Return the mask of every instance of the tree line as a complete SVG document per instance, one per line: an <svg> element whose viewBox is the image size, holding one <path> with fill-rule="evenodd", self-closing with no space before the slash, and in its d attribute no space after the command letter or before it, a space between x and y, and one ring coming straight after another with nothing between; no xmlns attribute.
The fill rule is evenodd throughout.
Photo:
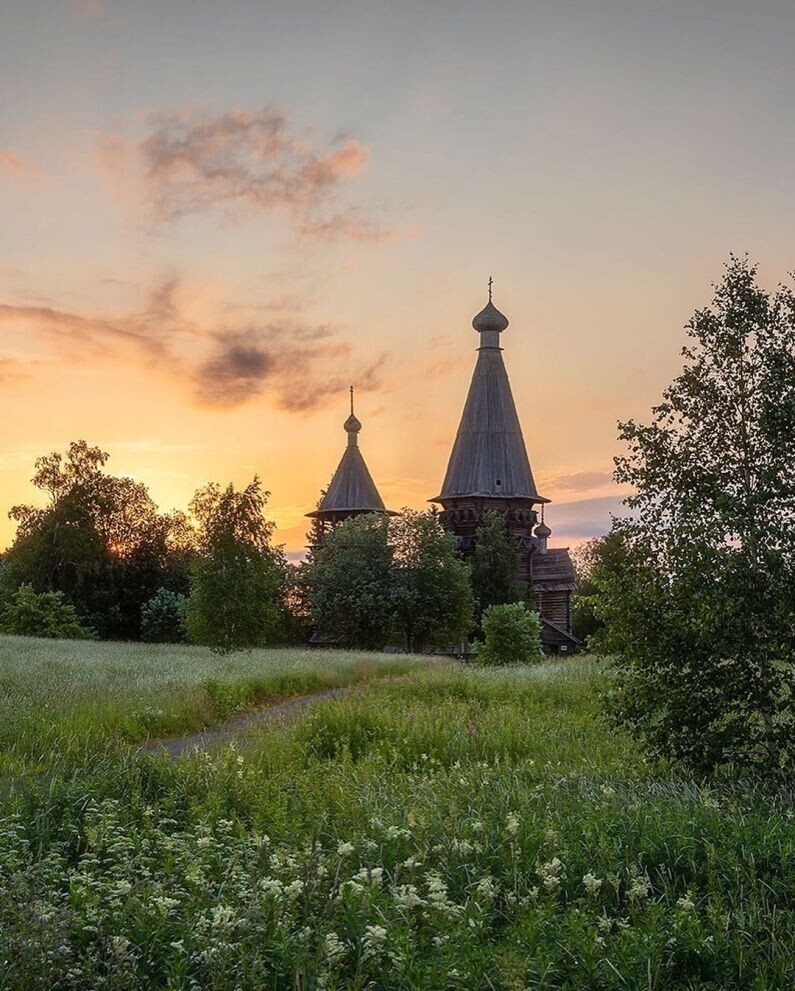
<svg viewBox="0 0 795 991"><path fill-rule="evenodd" d="M16 505L9 515L19 523L14 541L0 561L0 631L30 635L198 643L224 650L309 641L380 650L388 642L412 651L456 644L476 632L483 611L493 605L522 601L522 590L516 580L517 551L500 517L494 516L485 525L471 566L458 555L455 539L442 528L435 513L406 510L391 517L375 514L349 519L319 540L315 529L307 561L293 566L274 540L274 523L267 518L268 493L256 477L242 489L210 483L195 493L187 512L162 513L142 483L109 473L107 453L81 440L37 460L32 483L43 494L43 505Z"/></svg>

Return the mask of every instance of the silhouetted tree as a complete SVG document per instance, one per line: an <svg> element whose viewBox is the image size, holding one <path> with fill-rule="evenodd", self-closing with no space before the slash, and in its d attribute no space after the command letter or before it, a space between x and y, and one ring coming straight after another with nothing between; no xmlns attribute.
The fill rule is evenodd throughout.
<svg viewBox="0 0 795 991"><path fill-rule="evenodd" d="M38 592L60 592L102 636L134 639L140 635L140 607L162 586L181 592L187 591L191 533L183 514L160 514L143 484L129 478L112 476L105 471L108 454L81 441L71 443L65 456L57 452L38 459L32 483L47 496L45 506L15 506L9 515L19 524L13 545L5 555L2 582L7 592L28 583Z"/></svg>
<svg viewBox="0 0 795 991"><path fill-rule="evenodd" d="M518 579L519 555L515 540L508 531L503 516L495 512L487 512L478 531L472 561L472 582L478 621L485 610L492 605L516 602L523 600L524 592Z"/></svg>
<svg viewBox="0 0 795 991"><path fill-rule="evenodd" d="M389 540L393 553L392 596L395 628L404 646L413 652L427 646L446 646L460 643L471 629L473 620L473 598L469 566L457 555L455 537L445 532L434 513L405 510L389 521Z"/></svg>
<svg viewBox="0 0 795 991"><path fill-rule="evenodd" d="M315 551L308 568L312 624L319 637L346 645L380 649L387 642L394 610L392 598L392 552L388 542L388 518L380 514L365 514L345 521L329 532Z"/></svg>
<svg viewBox="0 0 795 991"><path fill-rule="evenodd" d="M186 626L191 640L225 651L262 646L277 640L280 634L283 577L286 564L282 550L272 545L274 525L264 517L269 492L264 491L256 476L245 489L238 491L231 484L225 488L213 483L198 491L191 502L191 512L197 523L197 553L194 566L191 594L186 611Z"/></svg>
<svg viewBox="0 0 795 991"><path fill-rule="evenodd" d="M781 776L795 769L795 439L795 294L786 286L770 294L756 284L756 267L732 256L710 307L697 311L687 326L692 345L684 349L685 367L665 393L648 426L629 421L620 426L629 452L616 461L616 481L632 484L637 493L626 500L635 515L614 525L627 547L626 563L599 590L598 614L606 621L604 648L618 655L618 680L611 707L616 719L636 733L652 753L678 758L702 773L728 762Z"/></svg>

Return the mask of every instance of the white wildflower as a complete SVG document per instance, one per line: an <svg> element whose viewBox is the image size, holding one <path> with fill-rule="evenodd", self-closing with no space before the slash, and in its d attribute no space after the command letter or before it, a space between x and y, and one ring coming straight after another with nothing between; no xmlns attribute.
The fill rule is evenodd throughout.
<svg viewBox="0 0 795 991"><path fill-rule="evenodd" d="M352 843L348 842L342 842L338 845L337 852L342 857L348 856L354 853L355 848Z"/></svg>
<svg viewBox="0 0 795 991"><path fill-rule="evenodd" d="M517 813L511 812L506 816L505 825L506 831L512 836L516 835L519 829L520 821Z"/></svg>
<svg viewBox="0 0 795 991"><path fill-rule="evenodd" d="M405 911L424 905L425 901L420 897L415 886L410 884L406 884L396 888L393 895L396 906Z"/></svg>
<svg viewBox="0 0 795 991"><path fill-rule="evenodd" d="M688 891L686 895L678 899L676 904L678 908L687 913L692 912L695 908L695 904L691 892Z"/></svg>
<svg viewBox="0 0 795 991"><path fill-rule="evenodd" d="M596 895L603 884L603 880L597 877L593 874L589 872L583 876L583 881L586 891L589 895Z"/></svg>
<svg viewBox="0 0 795 991"><path fill-rule="evenodd" d="M278 896L283 893L283 884L279 879L267 877L263 879L259 882L260 889L266 893Z"/></svg>
<svg viewBox="0 0 795 991"><path fill-rule="evenodd" d="M304 884L302 880L296 879L291 882L285 887L284 892L285 896L290 900L294 900L298 898L304 889Z"/></svg>
<svg viewBox="0 0 795 991"><path fill-rule="evenodd" d="M363 939L365 957L370 957L378 954L384 946L388 936L387 930L383 927L378 925L366 926Z"/></svg>
<svg viewBox="0 0 795 991"><path fill-rule="evenodd" d="M560 887L565 869L564 864L556 857L550 861L541 865L537 871L543 885L549 890L555 890Z"/></svg>
<svg viewBox="0 0 795 991"><path fill-rule="evenodd" d="M628 897L633 900L641 900L649 896L650 890L650 884L647 878L642 875L635 875L632 879L628 892Z"/></svg>
<svg viewBox="0 0 795 991"><path fill-rule="evenodd" d="M487 875L480 879L476 887L477 893L484 898L491 900L496 897L498 889L492 877Z"/></svg>
<svg viewBox="0 0 795 991"><path fill-rule="evenodd" d="M332 965L338 963L344 956L346 952L345 945L336 932L331 931L327 934L324 941L324 952L327 960Z"/></svg>

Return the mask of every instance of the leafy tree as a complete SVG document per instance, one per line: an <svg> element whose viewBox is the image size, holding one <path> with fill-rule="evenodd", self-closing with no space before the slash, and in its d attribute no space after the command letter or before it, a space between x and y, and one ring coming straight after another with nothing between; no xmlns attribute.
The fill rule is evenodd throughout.
<svg viewBox="0 0 795 991"><path fill-rule="evenodd" d="M518 579L519 555L515 541L506 527L504 517L496 512L487 512L479 529L472 559L472 583L478 616L491 605L521 601L525 595Z"/></svg>
<svg viewBox="0 0 795 991"><path fill-rule="evenodd" d="M478 645L477 659L481 664L496 665L503 665L538 662L543 658L541 639L541 621L538 613L528 608L524 602L491 605L483 614L482 623L484 638Z"/></svg>
<svg viewBox="0 0 795 991"><path fill-rule="evenodd" d="M434 513L404 510L389 522L389 539L393 552L393 600L395 627L405 646L412 652L427 646L443 646L461 642L471 629L473 620L473 599L469 568L457 555L455 538L444 531Z"/></svg>
<svg viewBox="0 0 795 991"><path fill-rule="evenodd" d="M5 634L62 639L90 639L95 637L94 632L80 621L74 607L65 603L61 592L48 592L37 594L30 585L22 585L9 596L0 610L0 632Z"/></svg>
<svg viewBox="0 0 795 991"><path fill-rule="evenodd" d="M9 515L18 522L17 535L4 560L3 583L8 590L29 583L37 592L58 591L106 637L138 638L141 606L162 586L186 592L191 533L183 514L159 514L144 485L131 479L106 474L107 453L82 441L71 443L65 456L57 452L37 460L33 483L47 498L44 506L15 506Z"/></svg>
<svg viewBox="0 0 795 991"><path fill-rule="evenodd" d="M392 597L392 551L388 542L388 517L381 514L366 514L346 520L328 533L316 548L308 568L311 603L312 625L321 637L351 646L378 649L387 641L394 609Z"/></svg>
<svg viewBox="0 0 795 991"><path fill-rule="evenodd" d="M185 621L187 597L164 588L160 588L155 595L144 604L141 613L141 637L143 641L159 643L177 643L184 642L186 638Z"/></svg>
<svg viewBox="0 0 795 991"><path fill-rule="evenodd" d="M198 551L194 568L191 594L186 611L186 625L190 639L224 651L261 646L274 641L279 636L282 607L281 591L286 564L282 550L272 546L273 523L265 519L264 512L269 493L264 490L256 476L244 490L238 491L231 484L224 489L213 483L198 491L192 500L191 511L198 525Z"/></svg>
<svg viewBox="0 0 795 991"><path fill-rule="evenodd" d="M598 613L600 591L609 581L612 575L625 565L626 555L626 546L622 535L616 531L606 535L592 538L573 551L572 557L577 577L577 589L573 604L573 623L575 636L584 641L588 641L591 648L598 646L598 639L604 628L604 622Z"/></svg>
<svg viewBox="0 0 795 991"><path fill-rule="evenodd" d="M608 577L599 592L599 613L607 625L603 648L617 654L618 680L610 703L615 719L635 732L651 753L680 759L698 772L710 772L726 762L779 776L795 770L795 611L795 295L785 286L770 294L756 284L756 267L732 256L710 307L697 311L686 327L692 343L683 350L684 368L665 393L648 426L629 421L620 426L629 453L617 460L616 479L634 486L636 494L627 500L635 516L614 524L627 546L626 566Z"/></svg>

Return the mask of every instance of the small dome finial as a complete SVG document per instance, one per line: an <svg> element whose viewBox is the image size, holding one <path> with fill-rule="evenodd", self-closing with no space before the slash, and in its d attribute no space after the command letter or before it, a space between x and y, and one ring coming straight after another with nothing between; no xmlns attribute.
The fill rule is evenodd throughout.
<svg viewBox="0 0 795 991"><path fill-rule="evenodd" d="M542 554L547 554L548 539L552 533L552 529L544 522L544 506L542 502L541 511L541 520L535 529L535 535L539 542L539 549Z"/></svg>
<svg viewBox="0 0 795 991"><path fill-rule="evenodd" d="M509 320L493 305L493 277L490 276L488 282L488 301L486 305L474 318L472 322L473 328L482 335L489 334L488 340L483 342L485 346L498 346L496 336L509 326Z"/></svg>
<svg viewBox="0 0 795 991"><path fill-rule="evenodd" d="M349 443L356 443L356 436L362 428L362 424L354 414L354 388L352 384L350 387L350 414L344 424L344 428L348 435Z"/></svg>

